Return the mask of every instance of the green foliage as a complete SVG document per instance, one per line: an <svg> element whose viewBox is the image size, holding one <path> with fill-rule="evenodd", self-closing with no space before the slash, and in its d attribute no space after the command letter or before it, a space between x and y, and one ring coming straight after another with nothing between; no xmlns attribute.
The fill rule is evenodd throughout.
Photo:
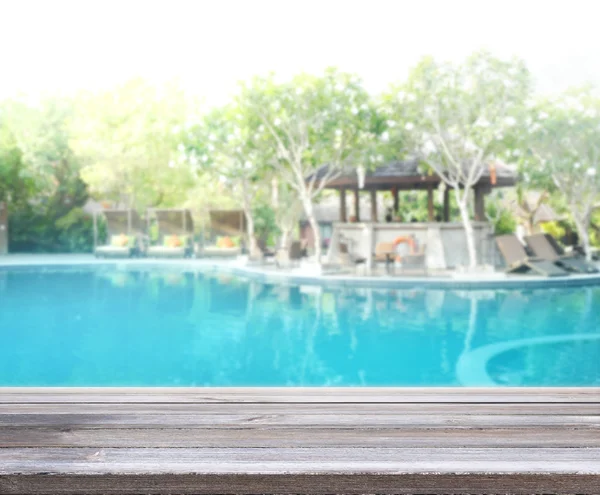
<svg viewBox="0 0 600 495"><path fill-rule="evenodd" d="M271 76L256 78L243 85L229 104L203 114L176 84L156 87L137 78L109 91L79 94L75 97L17 98L0 103L0 200L9 202L11 251L90 251L92 242L91 220L81 209L90 196L144 209L149 206L186 206L195 210L198 225L206 226L209 209L243 209L254 218L255 236L272 242L277 235L288 236L297 227L301 209L310 220L313 204L329 181L346 169L375 167L386 159L415 156L421 160L423 174L437 172L454 191L450 194L451 217L469 221L468 185L476 182L494 160L518 162L522 179L519 200L530 188L549 191L553 208L570 219L554 226L556 235L572 225L590 232L590 243L600 243L600 213L598 209L600 138L600 98L589 88L529 103L531 84L528 71L520 60L499 60L486 53L476 53L460 64L446 64L425 58L403 83L394 86L375 103L358 77L331 68L319 76L302 74L281 83ZM428 221L426 193L401 193L399 215L405 220ZM515 219L498 205L488 203L488 215L498 233L514 231ZM442 217L442 205L436 192L435 217Z"/></svg>
<svg viewBox="0 0 600 495"><path fill-rule="evenodd" d="M258 117L261 123L256 129L256 140L264 143L275 152L275 166L285 181L298 187L303 186L294 172L302 171L306 177L326 163L331 165L332 173L338 172L341 166L357 166L358 162L375 163L382 160L377 151L378 136L385 130L384 120L379 116L359 77L329 68L322 76L301 74L286 82L276 83L273 77L255 78L248 85L243 85L236 101L239 107L246 108L250 115ZM308 183L313 186L311 194L320 192L319 183Z"/></svg>
<svg viewBox="0 0 600 495"><path fill-rule="evenodd" d="M390 143L396 146L399 155L410 155L419 159L424 173L435 172L453 191L466 233L470 267L474 268L477 262L476 246L468 207L469 191L487 171L491 164L507 153L507 144L513 140L514 131L523 115L523 103L529 96L531 85L529 73L523 62L518 60L505 61L492 57L488 52L478 52L467 58L462 64L441 63L426 57L411 73L406 83L393 87L383 98L383 107L390 129ZM398 146L401 142L404 146L402 150Z"/></svg>
<svg viewBox="0 0 600 495"><path fill-rule="evenodd" d="M506 154L507 143L523 114L523 103L529 95L531 84L529 73L521 60L502 61L485 52L480 52L471 56L462 64L440 63L426 57L411 73L406 83L394 86L383 96L383 107L390 124L390 142L394 144L398 153L418 154L426 167L431 167L453 187L458 183L469 184L476 182L489 162ZM410 145L399 148L398 143Z"/></svg>
<svg viewBox="0 0 600 495"><path fill-rule="evenodd" d="M516 233L517 223L516 218L507 209L503 209L497 202L488 202L486 206L486 213L489 219L493 222L494 228L494 233L497 235Z"/></svg>
<svg viewBox="0 0 600 495"><path fill-rule="evenodd" d="M396 215L404 222L410 222L414 221L419 222L427 222L429 217L428 214L428 207L427 192L423 191L408 191L399 193L399 207Z"/></svg>
<svg viewBox="0 0 600 495"><path fill-rule="evenodd" d="M173 86L157 88L137 78L113 90L95 94L84 94L79 97L77 111L71 126L72 144L78 156L84 164L80 174L94 196L142 209L151 206L171 206L183 204L194 182L194 175L186 159L184 151L184 127L193 116L194 106L188 102L181 89Z"/></svg>
<svg viewBox="0 0 600 495"><path fill-rule="evenodd" d="M52 252L91 251L92 237L91 219L85 216L81 208L88 198L86 187L79 177L79 163L69 145L68 123L73 111L72 101L68 99L49 98L34 102L17 99L4 103L0 108L0 197L8 200L9 214L9 249L13 252Z"/></svg>
<svg viewBox="0 0 600 495"><path fill-rule="evenodd" d="M596 209L592 214L591 223L590 221L591 227L591 232L590 239L591 245L597 248L600 247L600 209Z"/></svg>
<svg viewBox="0 0 600 495"><path fill-rule="evenodd" d="M269 205L263 203L254 208L253 212L255 224L255 234L257 238L263 240L270 245L274 244L276 237L280 232L276 222L275 210Z"/></svg>
<svg viewBox="0 0 600 495"><path fill-rule="evenodd" d="M592 213L597 204L600 188L600 95L592 90L586 89L569 91L561 95L542 99L531 106L523 133L526 137L524 143L523 178L534 186L543 187L560 193L577 228L578 233L583 245L587 249L590 242L589 231Z"/></svg>
<svg viewBox="0 0 600 495"><path fill-rule="evenodd" d="M58 242L61 247L60 251L73 252L91 252L93 244L93 219L80 208L73 208L64 216L56 220L55 225L58 231Z"/></svg>
<svg viewBox="0 0 600 495"><path fill-rule="evenodd" d="M560 240L565 236L566 232L565 225L561 222L556 221L552 222L546 222L541 225L542 231L546 233L551 234L555 239Z"/></svg>

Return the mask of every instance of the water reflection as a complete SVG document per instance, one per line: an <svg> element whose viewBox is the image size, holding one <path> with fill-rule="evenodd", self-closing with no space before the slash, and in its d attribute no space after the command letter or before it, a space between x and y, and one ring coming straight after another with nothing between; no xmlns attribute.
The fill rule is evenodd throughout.
<svg viewBox="0 0 600 495"><path fill-rule="evenodd" d="M0 383L7 385L187 385L242 386L246 385L439 386L490 384L515 385L597 385L600 375L600 339L543 346L523 346L486 358L484 375L457 373L457 365L467 363L494 345L559 335L593 335L599 332L600 289L596 287L523 291L460 291L409 289L326 288L280 284L267 284L220 274L109 271L48 273L5 273L1 281L0 326L5 345L0 352Z"/></svg>

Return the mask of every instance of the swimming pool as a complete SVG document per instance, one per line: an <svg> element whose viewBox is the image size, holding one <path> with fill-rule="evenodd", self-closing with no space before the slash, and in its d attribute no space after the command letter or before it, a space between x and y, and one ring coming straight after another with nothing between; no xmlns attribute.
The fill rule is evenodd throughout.
<svg viewBox="0 0 600 495"><path fill-rule="evenodd" d="M270 284L232 275L195 271L85 267L42 269L2 269L0 273L0 386L495 386L600 386L600 286L526 290L466 290L335 288L281 283Z"/></svg>

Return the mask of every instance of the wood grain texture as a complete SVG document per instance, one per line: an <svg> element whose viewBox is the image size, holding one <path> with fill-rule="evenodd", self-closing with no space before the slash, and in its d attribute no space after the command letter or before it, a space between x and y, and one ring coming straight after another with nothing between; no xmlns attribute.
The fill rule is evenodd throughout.
<svg viewBox="0 0 600 495"><path fill-rule="evenodd" d="M0 476L0 494L37 494L41 495L70 494L106 494L133 495L162 493L166 494L289 493L331 494L376 493L404 493L453 494L504 493L528 495L536 493L560 493L597 494L599 478L594 475L537 474L517 475L506 474L466 475L430 473L426 474L392 475L378 475L357 473L341 475L328 474L316 475L294 475L288 474L266 475L200 475L196 474L176 475L106 475L20 475Z"/></svg>
<svg viewBox="0 0 600 495"><path fill-rule="evenodd" d="M179 428L142 429L122 428L85 429L64 427L0 428L0 447L89 447L104 448L143 447L147 448L168 447L251 447L260 448L283 447L319 447L323 448L340 447L451 447L455 448L470 447L483 447L491 449L510 447L538 448L545 447L600 447L600 435L597 429L584 428L570 429L562 427L532 428L515 427L511 428L439 428L435 429L411 427L401 428L363 428L357 426L353 428L313 428L309 431L305 428L283 428L276 431L268 428L246 429L201 429Z"/></svg>
<svg viewBox="0 0 600 495"><path fill-rule="evenodd" d="M600 391L596 389L160 389L27 389L0 389L0 494L33 493L504 493L600 493Z"/></svg>
<svg viewBox="0 0 600 495"><path fill-rule="evenodd" d="M28 403L33 402L46 403L53 402L64 403L68 402L87 403L93 402L110 403L179 403L183 402L204 403L289 403L385 403L434 403L550 403L583 402L599 403L600 399L600 388L472 388L468 389L443 387L421 388L393 388L387 387L349 388L260 388L251 387L245 388L128 388L100 387L96 388L54 387L0 387L0 403Z"/></svg>
<svg viewBox="0 0 600 495"><path fill-rule="evenodd" d="M229 414L213 415L191 414L122 413L106 414L0 414L0 427L13 427L54 426L95 428L110 426L114 428L132 427L143 428L183 428L187 427L206 428L249 428L270 427L274 429L292 427L307 427L351 428L360 425L364 428L396 427L413 426L433 428L450 426L468 428L510 427L515 425L544 427L557 426L572 428L586 426L600 429L600 416L594 415L462 415L458 414L448 415L406 415L367 413L361 414L358 407L358 412L338 415L330 414L296 414L292 412L277 414Z"/></svg>

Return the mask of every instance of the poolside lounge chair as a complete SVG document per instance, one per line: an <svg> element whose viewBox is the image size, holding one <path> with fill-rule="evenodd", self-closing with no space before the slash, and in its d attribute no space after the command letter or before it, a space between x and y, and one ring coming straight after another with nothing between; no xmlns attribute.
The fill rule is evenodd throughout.
<svg viewBox="0 0 600 495"><path fill-rule="evenodd" d="M546 276L560 276L569 275L568 271L551 261L538 258L533 258L529 257L524 247L514 233L496 237L496 242L501 253L507 265L506 273L536 274Z"/></svg>
<svg viewBox="0 0 600 495"><path fill-rule="evenodd" d="M194 254L193 243L193 236L194 228L193 221L190 210L184 209L152 209L148 211L148 219L153 214L158 222L159 236L159 244L148 247L147 256L164 257L190 257Z"/></svg>
<svg viewBox="0 0 600 495"><path fill-rule="evenodd" d="M573 247L573 253L583 257L586 255L584 247L580 245L578 245ZM591 259L594 261L600 261L600 256L597 250L594 250L591 255Z"/></svg>
<svg viewBox="0 0 600 495"><path fill-rule="evenodd" d="M588 262L576 253L570 254L566 254L562 248L554 238L554 237L546 233L541 233L525 237L525 241L536 257L553 262L567 270L580 273L596 273L599 271L595 266Z"/></svg>
<svg viewBox="0 0 600 495"><path fill-rule="evenodd" d="M143 232L143 224L136 210L129 209L107 209L101 211L105 219L108 237L108 243L100 246L96 245L94 249L94 253L96 257L127 257L140 256L145 254L146 248L145 236ZM94 214L94 237L97 238L97 218Z"/></svg>

